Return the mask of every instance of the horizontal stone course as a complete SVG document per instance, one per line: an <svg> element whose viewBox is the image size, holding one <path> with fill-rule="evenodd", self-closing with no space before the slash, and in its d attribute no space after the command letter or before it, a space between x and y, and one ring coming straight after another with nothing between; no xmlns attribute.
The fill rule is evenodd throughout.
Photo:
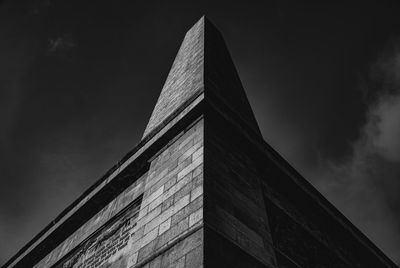
<svg viewBox="0 0 400 268"><path fill-rule="evenodd" d="M187 253L185 260L186 264L185 263L185 267L196 268L202 267L203 263L203 248L204 247L200 246Z"/></svg>
<svg viewBox="0 0 400 268"><path fill-rule="evenodd" d="M194 202L192 201L194 200L198 197L203 194L203 186L201 185L197 187L191 191L191 195L190 199L191 198L190 202Z"/></svg>
<svg viewBox="0 0 400 268"><path fill-rule="evenodd" d="M169 218L177 211L178 211L185 206L190 202L190 195L186 195L179 200L172 206L167 210L163 212L159 215L150 221L145 225L145 230L144 232L145 234L150 231L157 227L163 222Z"/></svg>
<svg viewBox="0 0 400 268"><path fill-rule="evenodd" d="M173 243L174 239L178 237L178 235L184 234L188 229L189 227L189 219L187 218L182 219L182 220L171 227L164 233L157 238L156 245L156 249L158 249L167 244L169 244Z"/></svg>
<svg viewBox="0 0 400 268"><path fill-rule="evenodd" d="M169 229L171 225L171 217L169 218L162 223L160 224L159 231L159 235L160 235Z"/></svg>
<svg viewBox="0 0 400 268"><path fill-rule="evenodd" d="M189 227L191 227L202 220L203 218L203 210L202 208L196 211L191 214L190 213L189 220Z"/></svg>
<svg viewBox="0 0 400 268"><path fill-rule="evenodd" d="M179 240L179 237L184 235L197 226L202 223L203 190L202 186L203 182L203 141L202 136L203 134L202 119L184 133L176 140L168 146L162 149L152 161L149 172L149 176L146 182L144 198L137 226L138 231L140 230L142 237L131 242L130 252L138 252L137 263L143 263L146 259ZM174 267L178 265L184 266L186 262L185 258L185 254L179 254L175 252L170 256L167 262L164 257L167 253L164 253L162 258L157 257L148 264L149 267ZM192 156L195 155L194 162ZM180 255L175 257L175 254Z"/></svg>
<svg viewBox="0 0 400 268"><path fill-rule="evenodd" d="M203 243L203 229L201 229L196 232L179 243L174 246L170 249L163 255L162 262L162 267L167 267L174 262L194 249L202 245Z"/></svg>
<svg viewBox="0 0 400 268"><path fill-rule="evenodd" d="M173 225L182 220L182 219L187 217L192 213L197 210L202 208L203 206L203 200L202 198L198 198L177 212L172 216L171 223Z"/></svg>

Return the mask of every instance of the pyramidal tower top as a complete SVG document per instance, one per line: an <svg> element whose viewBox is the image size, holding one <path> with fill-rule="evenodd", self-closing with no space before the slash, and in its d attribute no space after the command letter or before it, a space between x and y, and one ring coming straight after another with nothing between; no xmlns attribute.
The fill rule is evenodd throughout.
<svg viewBox="0 0 400 268"><path fill-rule="evenodd" d="M187 104L201 93L205 93L204 99L217 98L238 115L255 132L259 135L261 135L259 128L244 91L240 80L222 36L213 24L204 16L186 33L172 66L147 126L143 134L143 138L161 124L181 106Z"/></svg>

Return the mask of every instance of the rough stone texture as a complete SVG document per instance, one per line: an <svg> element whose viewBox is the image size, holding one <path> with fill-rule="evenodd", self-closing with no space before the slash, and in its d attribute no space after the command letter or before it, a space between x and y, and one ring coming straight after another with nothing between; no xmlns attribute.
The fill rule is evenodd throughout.
<svg viewBox="0 0 400 268"><path fill-rule="evenodd" d="M149 258L160 258L162 267L167 267L177 262L184 266L184 256L193 249L202 245L203 236L201 231L203 220L202 214L203 204L203 197L198 188L203 185L203 120L202 118L174 141L161 150L152 160L146 181L142 206L137 225L137 229L143 228L143 234L130 242L129 247L130 254L137 254L137 259L129 264L146 264Z"/></svg>
<svg viewBox="0 0 400 268"><path fill-rule="evenodd" d="M197 92L203 90L204 50L204 25L205 21L203 17L187 32L167 78L147 126L144 132L143 138L165 119L170 114Z"/></svg>
<svg viewBox="0 0 400 268"><path fill-rule="evenodd" d="M218 97L220 101L224 102L241 118L244 123L261 136L259 128L250 106L239 77L236 70L222 36L216 28L204 17L203 17L188 31L179 50L162 90L145 131L143 137L147 135L159 125L181 105L200 92L204 91L206 96L209 95L214 98Z"/></svg>

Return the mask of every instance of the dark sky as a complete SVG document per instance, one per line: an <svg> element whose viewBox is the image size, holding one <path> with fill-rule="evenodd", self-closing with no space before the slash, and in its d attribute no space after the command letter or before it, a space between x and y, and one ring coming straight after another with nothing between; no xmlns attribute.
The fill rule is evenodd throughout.
<svg viewBox="0 0 400 268"><path fill-rule="evenodd" d="M220 1L140 1L124 0L100 1L47 0L27 1L9 0L0 5L0 236L0 264L4 262L61 212L68 205L101 176L139 141L185 32L205 13L224 35L266 141L276 149L394 261L400 262L400 7L384 1L340 4L341 1L276 1L244 2Z"/></svg>

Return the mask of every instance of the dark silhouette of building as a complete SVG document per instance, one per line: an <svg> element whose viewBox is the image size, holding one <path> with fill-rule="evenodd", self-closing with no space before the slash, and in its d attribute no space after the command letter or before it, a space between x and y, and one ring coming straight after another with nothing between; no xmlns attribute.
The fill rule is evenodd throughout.
<svg viewBox="0 0 400 268"><path fill-rule="evenodd" d="M390 260L263 140L257 123L221 34L204 16L188 31L176 57L140 143L103 177L85 192L8 262L4 267L29 267L84 268L107 267L117 268L146 267L364 267L397 267Z"/></svg>

